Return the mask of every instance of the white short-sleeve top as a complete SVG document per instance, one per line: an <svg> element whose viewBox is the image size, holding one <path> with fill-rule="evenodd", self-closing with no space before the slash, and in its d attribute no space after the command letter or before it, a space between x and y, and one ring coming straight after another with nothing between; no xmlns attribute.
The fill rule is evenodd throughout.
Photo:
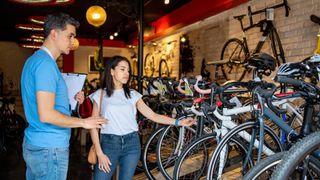
<svg viewBox="0 0 320 180"><path fill-rule="evenodd" d="M135 90L130 91L131 98L126 98L125 94L123 89L114 90L113 94L109 97L106 95L106 91L104 89L103 96L101 113L103 117L109 120L108 123L103 125L100 132L103 134L107 134L124 135L138 130L138 125L136 119L137 110L136 105L137 101L143 96ZM98 107L100 107L101 88L92 94L91 98L97 103Z"/></svg>

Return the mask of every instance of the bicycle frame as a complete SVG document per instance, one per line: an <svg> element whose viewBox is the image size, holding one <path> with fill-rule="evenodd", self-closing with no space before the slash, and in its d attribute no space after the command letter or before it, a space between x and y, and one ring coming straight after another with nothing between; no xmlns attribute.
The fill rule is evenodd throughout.
<svg viewBox="0 0 320 180"><path fill-rule="evenodd" d="M240 18L237 19L240 21L241 27L243 33L242 38L242 42L244 46L247 57L251 56L249 55L252 54L253 54L261 52L263 46L266 41L266 40L269 35L271 42L271 47L273 51L273 53L277 61L277 64L280 65L280 63L279 56L280 55L283 60L281 63L285 63L284 53L282 47L280 40L279 43L278 41L280 54L279 55L278 54L276 46L276 37L274 37L276 29L273 24L273 22L265 19L261 20L257 23L256 23L244 28L243 26L242 19ZM254 50L250 53L246 36L245 32L253 28L257 28L255 27L260 27L262 30L262 35Z"/></svg>

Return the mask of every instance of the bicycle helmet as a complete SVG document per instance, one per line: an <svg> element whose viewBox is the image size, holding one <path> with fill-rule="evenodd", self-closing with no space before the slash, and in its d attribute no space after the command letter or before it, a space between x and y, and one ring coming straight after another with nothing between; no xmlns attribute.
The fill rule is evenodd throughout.
<svg viewBox="0 0 320 180"><path fill-rule="evenodd" d="M251 66L255 67L258 73L261 73L266 75L270 75L272 70L273 71L274 71L276 67L275 58L270 55L266 53L255 53L257 54L253 54L248 60L248 65Z"/></svg>
<svg viewBox="0 0 320 180"><path fill-rule="evenodd" d="M277 76L282 76L293 77L297 77L301 76L300 63L294 63L290 62L292 63L287 63L280 65L279 70L278 68Z"/></svg>

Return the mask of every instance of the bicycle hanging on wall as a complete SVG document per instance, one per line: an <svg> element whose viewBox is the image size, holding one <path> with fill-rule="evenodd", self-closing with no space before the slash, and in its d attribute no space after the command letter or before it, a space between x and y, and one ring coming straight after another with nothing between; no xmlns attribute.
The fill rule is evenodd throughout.
<svg viewBox="0 0 320 180"><path fill-rule="evenodd" d="M234 16L234 19L239 20L243 34L242 40L238 38L231 38L224 44L219 61L213 61L206 63L209 65L216 65L215 77L218 81L217 77L222 74L225 80L236 80L240 81L244 78L246 74L252 74L250 68L246 68L245 65L249 57L254 54L261 52L262 48L265 43L267 38L269 38L271 43L271 47L273 55L276 59L278 65L286 62L285 57L284 51L278 34L276 29L273 23L274 17L273 13L275 8L285 7L285 15L288 16L290 9L287 0L283 0L282 4L279 4L256 11L252 11L250 6L248 6L248 17L250 21L250 25L244 28L242 19L247 15L243 14L238 16ZM261 28L262 35L259 41L256 45L254 50L252 51L249 50L248 41L245 32L251 29L257 27ZM262 14L260 13L265 13L266 18L261 20L257 23L253 23L252 15ZM221 72L218 72L220 68Z"/></svg>

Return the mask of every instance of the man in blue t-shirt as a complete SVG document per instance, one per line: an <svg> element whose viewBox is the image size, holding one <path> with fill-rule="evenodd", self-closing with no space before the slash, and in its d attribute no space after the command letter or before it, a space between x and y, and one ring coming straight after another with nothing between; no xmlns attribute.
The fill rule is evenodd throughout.
<svg viewBox="0 0 320 180"><path fill-rule="evenodd" d="M47 16L44 26L44 36L45 40L41 48L28 58L23 69L21 79L21 90L24 109L29 126L26 128L23 146L23 156L26 163L26 179L54 179L61 180L66 179L68 167L69 155L69 150L70 128L81 127L88 129L96 128L100 128L102 124L107 123L106 119L99 117L92 117L85 119L76 118L70 116L67 86L56 64L56 59L62 54L68 54L74 43L74 39L76 34L76 29L79 25L78 21L66 14L60 13L56 13Z"/></svg>

